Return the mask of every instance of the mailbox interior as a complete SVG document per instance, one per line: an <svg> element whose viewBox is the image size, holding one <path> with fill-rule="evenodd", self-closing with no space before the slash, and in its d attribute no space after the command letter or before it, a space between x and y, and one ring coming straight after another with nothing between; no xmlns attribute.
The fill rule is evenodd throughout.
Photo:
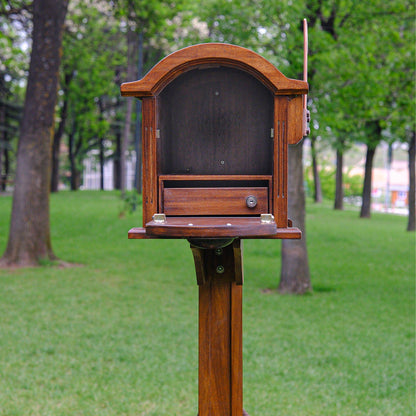
<svg viewBox="0 0 416 416"><path fill-rule="evenodd" d="M274 97L270 90L250 74L238 69L224 66L205 66L183 73L167 85L158 97L158 178L158 212L171 216L256 216L272 211L273 139ZM257 200L256 206L250 209L246 203L246 198L253 195Z"/></svg>

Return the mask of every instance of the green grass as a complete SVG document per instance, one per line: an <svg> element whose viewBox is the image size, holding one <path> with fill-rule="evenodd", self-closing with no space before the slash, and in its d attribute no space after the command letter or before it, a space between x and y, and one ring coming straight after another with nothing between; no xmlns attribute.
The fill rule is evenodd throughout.
<svg viewBox="0 0 416 416"><path fill-rule="evenodd" d="M123 204L114 192L63 192L51 197L52 238L55 254L65 261L77 263L79 267L59 268L46 264L39 268L0 271L0 416L97 415L195 416L197 411L197 288L191 251L186 241L127 240L127 229L142 224L138 213L119 219L118 214ZM374 214L372 220L360 220L356 212L335 212L328 207L309 204L307 219L307 235L313 294L305 296L282 296L264 289L277 287L280 267L280 242L269 240L248 240L244 242L244 406L251 416L301 415L384 416L414 415L415 409L415 254L415 235L405 231L406 218ZM6 246L11 197L0 197L0 253Z"/></svg>

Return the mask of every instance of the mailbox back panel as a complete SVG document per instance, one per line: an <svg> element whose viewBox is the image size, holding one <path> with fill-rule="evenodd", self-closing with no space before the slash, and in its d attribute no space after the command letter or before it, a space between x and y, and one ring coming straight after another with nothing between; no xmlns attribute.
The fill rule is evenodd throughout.
<svg viewBox="0 0 416 416"><path fill-rule="evenodd" d="M271 136L273 125L273 113L274 99L270 91L258 80L243 71L227 67L211 67L203 69L194 69L181 75L173 81L163 90L158 98L158 125L160 132L160 155L159 173L164 174L219 175L271 175L273 168L273 140Z"/></svg>

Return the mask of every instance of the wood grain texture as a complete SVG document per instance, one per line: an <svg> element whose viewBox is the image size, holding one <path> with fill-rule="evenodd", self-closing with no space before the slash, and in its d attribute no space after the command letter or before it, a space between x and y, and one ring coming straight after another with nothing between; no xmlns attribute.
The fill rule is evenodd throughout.
<svg viewBox="0 0 416 416"><path fill-rule="evenodd" d="M153 214L157 212L158 198L158 184L157 180L158 170L156 131L157 122L156 117L156 98L147 98L143 100L142 109L143 120L142 123L142 149L143 179L143 226L152 219Z"/></svg>
<svg viewBox="0 0 416 416"><path fill-rule="evenodd" d="M194 175L190 174L182 175L168 175L160 174L159 177L159 181L239 181L243 182L252 181L269 181L272 179L272 175L217 175L213 174L205 175Z"/></svg>
<svg viewBox="0 0 416 416"><path fill-rule="evenodd" d="M215 234L207 237L201 234L204 232L198 230L193 232L194 236L182 235L188 233L186 231L181 232L177 230L175 231L160 232L160 236L151 231L145 228L135 227L128 231L128 239L146 239L169 238L173 239L188 238L216 238ZM250 239L254 239L258 238L265 239L298 239L302 238L302 233L297 227L287 227L285 228L277 228L277 229L275 234L261 235L250 235L238 236L239 238ZM234 238L234 236L219 236L219 238Z"/></svg>
<svg viewBox="0 0 416 416"><path fill-rule="evenodd" d="M231 386L232 390L231 403L231 415L242 415L243 411L243 360L242 317L242 285L238 285L236 281L231 284L231 344ZM235 259L236 262L240 260Z"/></svg>
<svg viewBox="0 0 416 416"><path fill-rule="evenodd" d="M205 260L204 252L205 250L196 247L191 244L190 246L193 255L196 273L197 283L198 285L202 285L206 283L207 282L207 278L205 265L204 258Z"/></svg>
<svg viewBox="0 0 416 416"><path fill-rule="evenodd" d="M289 128L288 129L288 144L297 144L303 137L305 133L304 122L304 112L303 105L302 96L296 96L291 98L288 102L288 109L287 120Z"/></svg>
<svg viewBox="0 0 416 416"><path fill-rule="evenodd" d="M233 188L227 187L225 188L165 188L163 196L163 206L161 211L167 215L172 216L199 216L203 215L207 216L211 215L220 216L245 215L245 216L258 215L269 212L268 201L268 189L264 187L238 188ZM253 195L257 200L257 205L252 208L247 207L246 198Z"/></svg>
<svg viewBox="0 0 416 416"><path fill-rule="evenodd" d="M288 107L289 97L275 97L275 104L274 127L275 136L274 143L274 160L273 173L274 177L273 184L273 207L272 211L278 228L282 228L287 227L287 183L288 167L287 160L288 144L287 140L288 134L288 129L292 128L288 124Z"/></svg>
<svg viewBox="0 0 416 416"><path fill-rule="evenodd" d="M243 241L240 239L236 239L233 243L234 258L235 280L236 284L238 285L242 285L244 280L243 273Z"/></svg>
<svg viewBox="0 0 416 416"><path fill-rule="evenodd" d="M259 217L167 217L166 223L157 223L153 221L146 224L146 234L159 237L194 238L226 238L245 237L249 236L254 237L264 237L274 235L278 232L275 222L262 224Z"/></svg>
<svg viewBox="0 0 416 416"><path fill-rule="evenodd" d="M121 95L141 97L158 95L169 83L181 74L197 67L222 66L230 67L242 70L250 74L256 78L275 94L307 94L309 85L304 81L290 79L284 76L277 68L264 58L252 51L238 46L218 43L205 43L207 44L194 45L177 51L166 57L153 67L143 79L136 81L121 84Z"/></svg>
<svg viewBox="0 0 416 416"><path fill-rule="evenodd" d="M239 416L243 414L243 382L242 329L242 285L238 286L235 281L236 262L241 264L241 260L235 259L242 254L239 250L240 243L238 240L219 251L193 248L193 252L199 250L199 254L195 256L197 268L202 260L206 274L206 279L203 284L199 285L199 398L198 402L199 416ZM218 266L222 267L223 273L218 273Z"/></svg>

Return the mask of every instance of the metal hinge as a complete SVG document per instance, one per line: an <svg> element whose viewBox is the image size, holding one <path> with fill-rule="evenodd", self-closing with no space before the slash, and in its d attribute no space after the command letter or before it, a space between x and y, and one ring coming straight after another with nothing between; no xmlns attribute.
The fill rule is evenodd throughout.
<svg viewBox="0 0 416 416"><path fill-rule="evenodd" d="M261 223L265 224L269 224L274 222L274 216L272 214L268 213L269 214L261 214L260 217Z"/></svg>
<svg viewBox="0 0 416 416"><path fill-rule="evenodd" d="M155 223L162 224L166 222L166 215L162 213L155 213L152 218Z"/></svg>

